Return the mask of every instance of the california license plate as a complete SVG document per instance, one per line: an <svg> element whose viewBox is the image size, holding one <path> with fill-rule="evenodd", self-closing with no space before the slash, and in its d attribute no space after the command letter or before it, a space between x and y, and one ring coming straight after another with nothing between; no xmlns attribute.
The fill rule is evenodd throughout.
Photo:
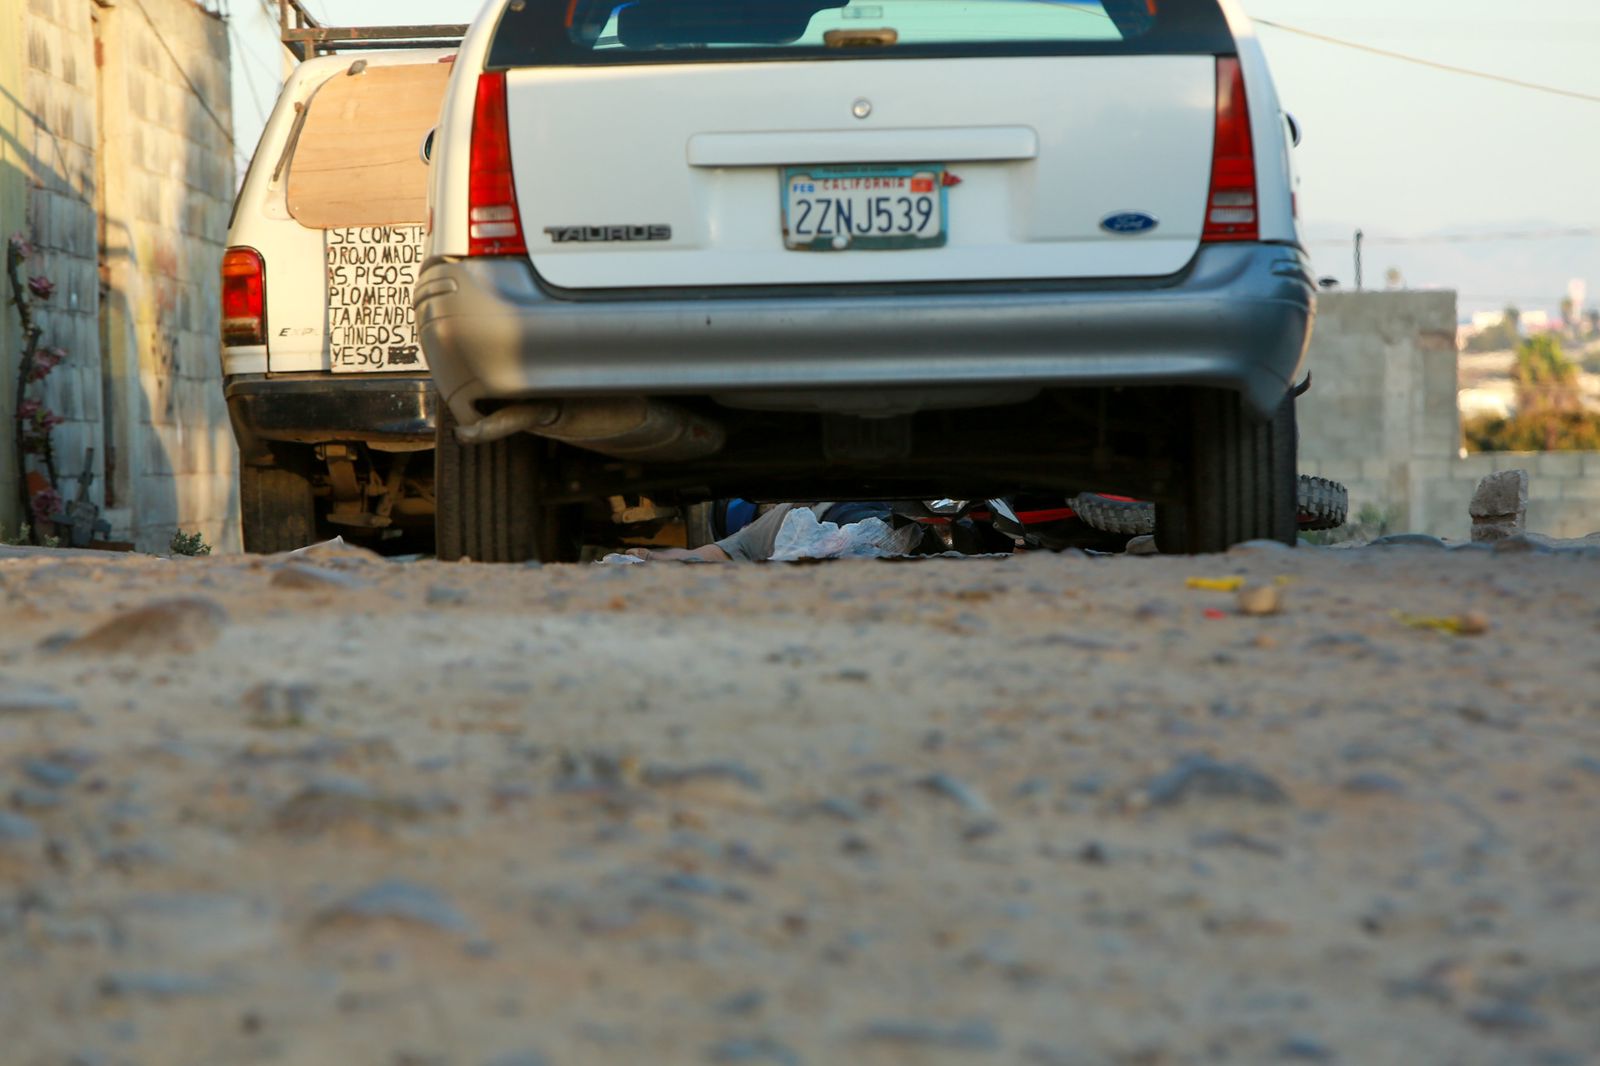
<svg viewBox="0 0 1600 1066"><path fill-rule="evenodd" d="M783 169L783 229L785 244L789 249L814 251L893 250L944 246L947 239L947 190L943 165L793 166Z"/></svg>

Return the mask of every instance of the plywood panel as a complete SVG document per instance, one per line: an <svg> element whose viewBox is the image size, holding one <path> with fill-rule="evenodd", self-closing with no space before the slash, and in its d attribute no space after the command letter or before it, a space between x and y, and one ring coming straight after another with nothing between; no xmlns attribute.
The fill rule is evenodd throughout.
<svg viewBox="0 0 1600 1066"><path fill-rule="evenodd" d="M435 63L367 67L356 74L342 73L329 80L314 94L289 166L287 195L290 213L303 225L314 228L388 225L425 222L427 167L419 156L424 135L436 124L451 65Z"/></svg>

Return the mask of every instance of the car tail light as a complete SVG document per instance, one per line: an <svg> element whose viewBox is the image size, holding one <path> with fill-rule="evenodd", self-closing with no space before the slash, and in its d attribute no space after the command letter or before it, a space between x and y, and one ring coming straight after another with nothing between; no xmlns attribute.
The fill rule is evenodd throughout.
<svg viewBox="0 0 1600 1066"><path fill-rule="evenodd" d="M1242 69L1236 57L1222 57L1217 60L1215 135L1211 180L1202 240L1206 242L1259 241L1259 223L1256 176L1249 112Z"/></svg>
<svg viewBox="0 0 1600 1066"><path fill-rule="evenodd" d="M225 346L253 346L266 344L264 289L264 261L258 252L251 248L236 247L225 250L222 264L222 337Z"/></svg>
<svg viewBox="0 0 1600 1066"><path fill-rule="evenodd" d="M509 138L506 75L502 70L479 75L470 147L468 210L470 256L527 255L527 248L517 208Z"/></svg>

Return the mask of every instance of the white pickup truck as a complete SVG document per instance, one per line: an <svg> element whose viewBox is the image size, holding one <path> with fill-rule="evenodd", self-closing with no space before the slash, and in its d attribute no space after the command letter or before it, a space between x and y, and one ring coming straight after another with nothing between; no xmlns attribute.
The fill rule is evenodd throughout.
<svg viewBox="0 0 1600 1066"><path fill-rule="evenodd" d="M425 142L436 121L454 50L414 50L321 57L302 62L289 79L263 134L234 209L223 267L223 362L227 402L241 452L240 487L244 547L253 552L287 551L332 534L425 549L432 544L433 468L435 406L426 360L416 336L412 291L420 269L427 219Z"/></svg>

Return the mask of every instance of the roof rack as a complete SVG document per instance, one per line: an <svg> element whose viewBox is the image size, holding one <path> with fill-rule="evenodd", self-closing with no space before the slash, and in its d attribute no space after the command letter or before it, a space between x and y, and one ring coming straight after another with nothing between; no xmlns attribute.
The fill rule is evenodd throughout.
<svg viewBox="0 0 1600 1066"><path fill-rule="evenodd" d="M377 49L438 48L459 45L467 30L468 25L409 25L354 27L328 27L321 24L307 9L301 0L278 0L281 39L285 47L301 61L335 52Z"/></svg>

